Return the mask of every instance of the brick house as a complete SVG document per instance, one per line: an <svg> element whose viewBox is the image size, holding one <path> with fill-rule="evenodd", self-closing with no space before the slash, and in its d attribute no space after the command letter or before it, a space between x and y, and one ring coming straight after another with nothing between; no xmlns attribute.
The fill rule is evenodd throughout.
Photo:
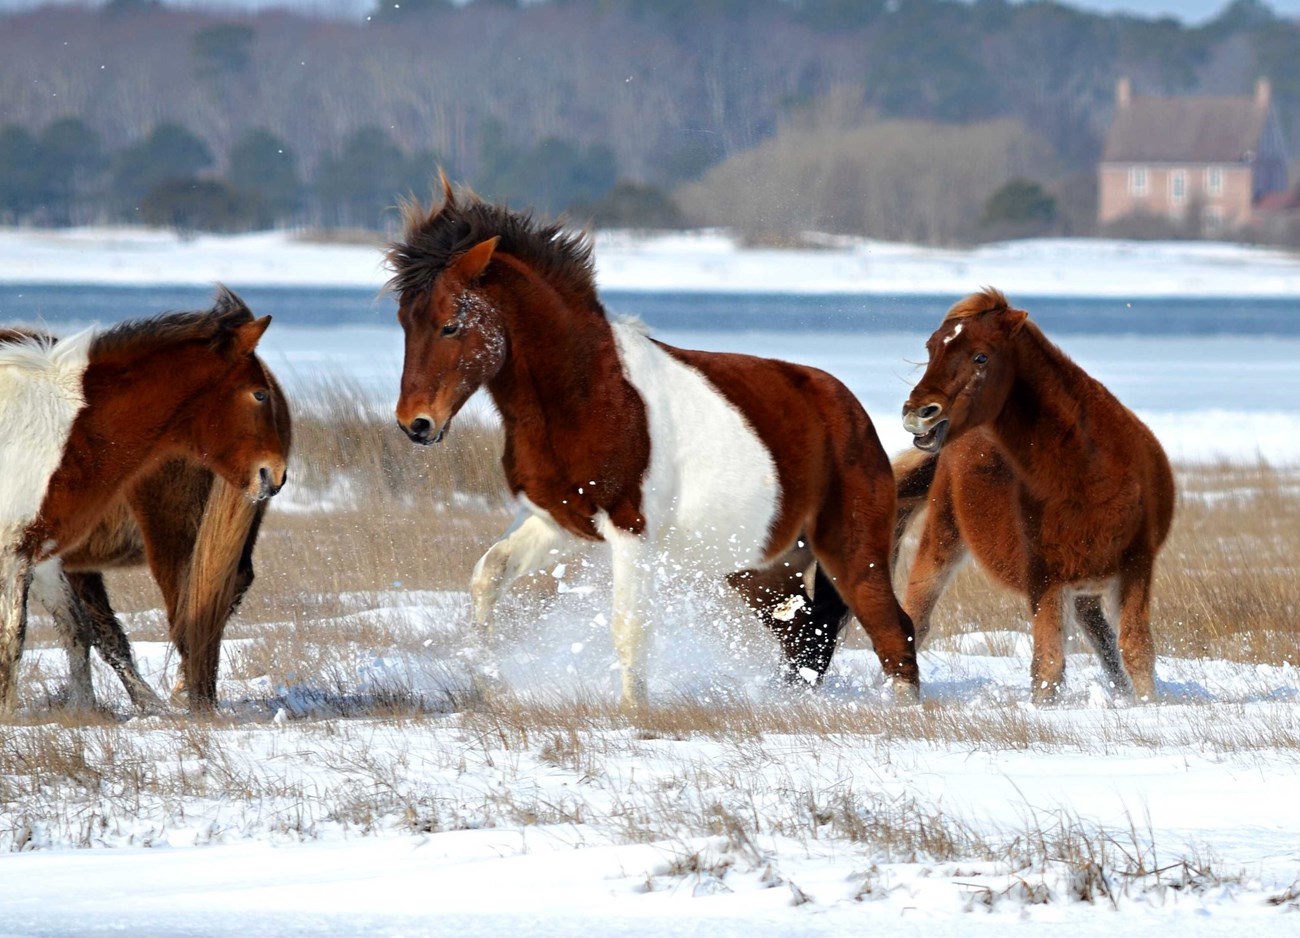
<svg viewBox="0 0 1300 938"><path fill-rule="evenodd" d="M1254 223L1256 207L1267 196L1287 189L1287 157L1284 139L1272 107L1269 81L1260 78L1252 96L1210 96L1166 97L1133 96L1130 80L1121 77L1116 86L1116 115L1107 135L1099 170L1098 222L1102 227L1129 216L1156 216L1212 236Z"/></svg>

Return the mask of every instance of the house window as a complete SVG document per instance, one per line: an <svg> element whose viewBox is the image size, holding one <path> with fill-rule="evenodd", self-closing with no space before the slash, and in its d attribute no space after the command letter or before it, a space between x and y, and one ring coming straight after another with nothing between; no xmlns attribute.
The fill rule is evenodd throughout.
<svg viewBox="0 0 1300 938"><path fill-rule="evenodd" d="M1206 169L1206 191L1209 196L1221 196L1223 191L1223 176L1222 169L1218 167L1210 167Z"/></svg>
<svg viewBox="0 0 1300 938"><path fill-rule="evenodd" d="M1169 183L1170 200L1175 205L1180 205L1186 202L1187 195L1186 174L1185 170L1174 170L1170 172Z"/></svg>
<svg viewBox="0 0 1300 938"><path fill-rule="evenodd" d="M1130 194L1136 197L1142 197L1146 195L1148 190L1148 177L1147 168L1143 166L1135 166L1129 168L1129 188Z"/></svg>
<svg viewBox="0 0 1300 938"><path fill-rule="evenodd" d="M1211 206L1205 208L1203 215L1203 232L1206 237L1216 237L1223 233L1224 225L1224 221L1223 210L1217 206Z"/></svg>

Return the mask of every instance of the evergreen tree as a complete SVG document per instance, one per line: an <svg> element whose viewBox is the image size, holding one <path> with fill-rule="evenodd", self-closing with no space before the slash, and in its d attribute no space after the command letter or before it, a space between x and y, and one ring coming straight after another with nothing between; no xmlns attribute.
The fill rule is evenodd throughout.
<svg viewBox="0 0 1300 938"><path fill-rule="evenodd" d="M97 196L96 183L109 163L100 136L80 118L68 117L54 121L45 128L40 138L47 179L47 193L50 221L55 224L68 224L89 219L91 207Z"/></svg>
<svg viewBox="0 0 1300 938"><path fill-rule="evenodd" d="M301 206L302 188L298 173L296 156L287 143L267 130L259 128L248 132L241 137L230 150L227 180L235 190L253 197L258 207L257 218L259 225L266 226L289 219Z"/></svg>
<svg viewBox="0 0 1300 938"><path fill-rule="evenodd" d="M125 206L129 212L136 208L139 200L149 191L167 180L193 177L213 164L213 158L206 145L186 128L176 123L166 122L156 126L146 139L119 152L115 160L112 173L113 193Z"/></svg>
<svg viewBox="0 0 1300 938"><path fill-rule="evenodd" d="M47 200L48 193L48 178L45 167L44 153L38 141L26 128L11 124L0 129L0 216L11 222L24 221Z"/></svg>
<svg viewBox="0 0 1300 938"><path fill-rule="evenodd" d="M410 166L404 153L382 128L367 125L347 137L338 155L323 156L316 173L316 192L327 223L374 228L380 227L383 213L394 204L406 187Z"/></svg>

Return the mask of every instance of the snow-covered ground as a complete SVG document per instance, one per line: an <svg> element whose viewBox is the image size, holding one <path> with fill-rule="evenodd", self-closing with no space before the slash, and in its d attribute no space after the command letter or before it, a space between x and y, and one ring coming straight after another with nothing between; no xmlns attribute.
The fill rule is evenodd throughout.
<svg viewBox="0 0 1300 938"><path fill-rule="evenodd" d="M123 720L79 726L38 705L24 722L0 727L0 851L0 935L66 935L111 931L142 935L653 935L990 934L1008 929L1101 936L1163 928L1189 935L1293 935L1300 919L1300 677L1295 666L1162 657L1160 704L1131 708L1111 699L1092 656L1072 654L1063 705L1044 711L1029 704L1027 634L986 629L939 637L922 654L926 706L900 709L881 701L879 668L870 652L842 648L826 688L807 697L771 685L772 641L739 625L708 591L669 596L651 660L652 694L689 712L677 725L635 727L609 715L618 677L606 622L607 586L568 574L554 600L510 599L503 642L492 658L508 703L478 706L468 688L465 594L398 591L337 596L334 612L303 611L226 643L221 690L227 719L211 725L166 717L128 719L123 696L101 670L97 684ZM1023 296L1300 296L1300 260L1235 245L1029 241L959 252L851 241L815 251L740 250L722 234L600 237L600 285L612 289L963 294L986 282ZM1177 461L1300 461L1300 339L1070 335L1060 344L1148 420ZM183 241L156 231L78 230L60 233L0 231L0 282L380 286L385 278L376 248L302 244L280 233ZM918 335L695 331L663 337L678 344L779 355L832 370L865 400L890 451L906 444L896 413L924 353ZM296 328L277 323L263 344L270 363L303 400L323 373L351 381L385 413L395 392L402 345L394 327ZM162 643L137 644L147 676L161 689L170 684L175 661ZM62 683L62 657L45 647L28 656L28 685ZM329 637L324 650L296 637L300 632ZM156 611L133 622L157 630Z"/></svg>
<svg viewBox="0 0 1300 938"><path fill-rule="evenodd" d="M922 656L929 702L923 710L882 703L878 664L869 652L841 649L828 687L816 697L796 696L767 682L762 644L684 624L715 607L707 595L657 637L652 694L698 705L702 728L637 728L591 715L553 716L576 702L615 699L608 630L592 621L603 600L577 584L538 615L533 608L497 653L505 686L539 707L534 713L464 707L393 720L365 714L367 698L423 696L435 702L467 681L459 656L465 595L392 593L344 598L338 633L381 623L396 643L386 651L340 641L334 687L279 683L257 673L250 641L228 645L222 690L235 720L209 728L153 717L81 730L53 723L7 729L0 840L22 852L0 855L2 934L55 935L120 931L140 935L248 934L666 935L982 934L1005 928L1096 936L1164 927L1185 934L1293 935L1300 896L1300 671L1213 661L1162 658L1158 667L1166 702L1146 708L1115 705L1091 656L1072 655L1064 706L1041 711L1028 703L1026 635L970 632L939 641ZM159 643L138 645L147 675L161 683L169 654ZM53 760L65 773L43 776L24 761ZM363 715L341 716L348 700Z"/></svg>
<svg viewBox="0 0 1300 938"><path fill-rule="evenodd" d="M858 239L826 238L823 250L742 249L725 233L709 232L650 235L611 231L597 237L598 282L602 289L698 291L965 295L980 284L992 283L1013 294L1036 296L1159 297L1169 296L1300 297L1300 257L1280 251L1224 243L1041 239L992 244L970 249L939 249ZM380 287L386 279L379 250L373 246L305 243L281 231L233 236L205 235L183 240L169 232L138 229L91 228L48 231L0 229L0 282L43 283L177 284L298 285Z"/></svg>

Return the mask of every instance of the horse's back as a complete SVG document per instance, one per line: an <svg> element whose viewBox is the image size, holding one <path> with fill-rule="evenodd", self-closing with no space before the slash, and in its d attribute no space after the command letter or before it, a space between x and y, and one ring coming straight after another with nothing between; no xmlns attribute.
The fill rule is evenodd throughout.
<svg viewBox="0 0 1300 938"><path fill-rule="evenodd" d="M755 466L762 465L764 492L775 490L761 558L749 558L749 563L764 561L785 549L836 492L842 495L847 473L857 471L856 482L867 477L874 486L866 498L893 522L893 477L887 457L864 408L842 382L822 370L794 363L742 354L688 350L653 343L663 356L696 376L697 386L730 414L726 419L748 442L745 448L723 445L720 460L732 466L735 481L741 489L756 477ZM725 483L713 498L729 498L730 485ZM720 440L713 425L705 423L702 432ZM726 479L710 480L710 487ZM765 476L773 476L775 487Z"/></svg>

